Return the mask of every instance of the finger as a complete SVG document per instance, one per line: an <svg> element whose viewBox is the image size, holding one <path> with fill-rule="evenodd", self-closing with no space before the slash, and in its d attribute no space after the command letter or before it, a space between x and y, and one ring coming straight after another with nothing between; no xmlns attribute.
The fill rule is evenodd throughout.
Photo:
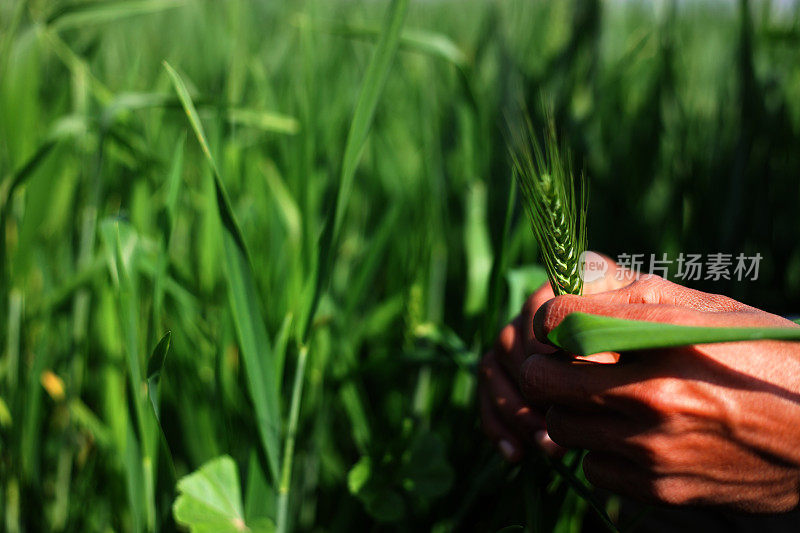
<svg viewBox="0 0 800 533"><path fill-rule="evenodd" d="M681 286L656 275L649 274L641 276L633 282L607 295L603 295L601 299L616 303L640 303L682 306L701 311L709 311L728 312L751 308L742 303L722 295L707 293Z"/></svg>
<svg viewBox="0 0 800 533"><path fill-rule="evenodd" d="M505 459L510 462L517 462L521 460L524 455L522 441L511 431L504 426L492 406L492 401L485 389L481 389L479 398L482 426L484 432L487 436L496 446Z"/></svg>
<svg viewBox="0 0 800 533"><path fill-rule="evenodd" d="M546 423L550 437L557 444L565 448L576 448L622 455L640 464L646 464L652 459L644 446L639 445L637 438L647 431L647 426L638 419L619 413L597 412L591 413L558 406L549 408L546 415Z"/></svg>
<svg viewBox="0 0 800 533"><path fill-rule="evenodd" d="M519 439L537 446L550 456L561 456L566 451L551 440L547 432L542 412L533 409L525 403L524 399L514 383L493 358L495 353L491 352L484 357L482 364L482 393L488 397L493 415L499 418L500 423Z"/></svg>
<svg viewBox="0 0 800 533"><path fill-rule="evenodd" d="M519 370L523 361L526 357L526 348L522 333L523 325L523 318L520 314L509 324L505 326L498 337L495 348L494 353L498 361L509 375L515 376L519 374ZM547 350L553 351L552 347L548 345Z"/></svg>
<svg viewBox="0 0 800 533"><path fill-rule="evenodd" d="M505 326L498 337L492 356L509 375L515 383L519 381L520 369L529 352L524 345L520 331L521 316L517 316L512 323ZM582 360L600 363L616 363L619 359L619 354L610 352L603 352L581 357ZM549 345L542 345L540 351L534 351L542 354L556 353L556 349Z"/></svg>
<svg viewBox="0 0 800 533"><path fill-rule="evenodd" d="M550 282L546 282L527 299L518 317L512 323L516 329L514 340L522 343L521 349L524 355L532 353L553 353L557 351L549 344L540 342L534 334L533 319L538 309L545 303L555 297ZM583 294L594 294L601 293L627 286L638 277L638 273L618 266L610 257L594 252L587 252L584 260L591 264L594 270L605 272L599 276L593 276L583 283ZM507 337L511 339L511 332L504 331ZM512 360L511 364L518 365L522 362Z"/></svg>
<svg viewBox="0 0 800 533"><path fill-rule="evenodd" d="M549 435L545 422L545 418L539 410L535 410L525 402L521 394L513 383L504 376L492 381L489 387L489 393L495 413L499 415L502 423L521 439L540 448L551 456L557 456L563 454L566 450L554 442Z"/></svg>
<svg viewBox="0 0 800 533"><path fill-rule="evenodd" d="M615 493L649 503L676 505L683 505L696 500L697 492L691 479L686 476L668 476L655 474L645 466L640 466L617 454L597 452L590 452L584 457L583 464L584 473L587 479L592 485L603 488Z"/></svg>
<svg viewBox="0 0 800 533"><path fill-rule="evenodd" d="M525 355L532 353L554 353L555 349L550 345L539 341L534 334L533 325L533 319L535 314L542 305L553 298L554 294L549 282L546 282L536 291L531 295L525 303L520 314L515 321L517 325L517 332L519 336L519 340L522 344Z"/></svg>
<svg viewBox="0 0 800 533"><path fill-rule="evenodd" d="M595 412L600 408L613 407L618 409L615 399L634 397L641 385L639 371L636 365L615 364L601 364L565 357L534 354L526 359L521 368L518 387L526 401L534 407L564 406Z"/></svg>
<svg viewBox="0 0 800 533"><path fill-rule="evenodd" d="M617 494L634 497L641 500L653 501L652 488L655 482L655 477L646 469L616 454L595 451L591 451L583 458L583 470L588 481L594 486L605 489Z"/></svg>
<svg viewBox="0 0 800 533"><path fill-rule="evenodd" d="M655 276L639 279L628 287L616 291L584 296L563 295L548 301L539 308L533 320L533 327L536 337L543 342L547 341L547 336L569 313L580 312L629 319L698 326L750 326L793 325L777 316L761 312L745 306L730 312L721 312L725 304L718 299L714 300L722 306L709 310L696 302L693 307L688 305L690 299L677 297L679 292L676 285Z"/></svg>
<svg viewBox="0 0 800 533"><path fill-rule="evenodd" d="M539 412L532 410L525 401L516 385L497 363L491 353L486 356L484 363L484 386L491 400L494 411L498 414L508 427L512 428L517 435L530 442L541 440L539 433L543 432L545 428L544 416Z"/></svg>

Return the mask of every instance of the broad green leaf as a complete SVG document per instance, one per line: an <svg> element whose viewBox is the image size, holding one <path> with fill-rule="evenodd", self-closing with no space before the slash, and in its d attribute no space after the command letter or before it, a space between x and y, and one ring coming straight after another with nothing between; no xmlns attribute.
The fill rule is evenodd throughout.
<svg viewBox="0 0 800 533"><path fill-rule="evenodd" d="M566 316L559 325L550 332L548 338L552 343L568 352L578 355L588 355L607 351L616 352L674 347L698 344L762 340L777 340L800 341L800 327L773 328L729 327L709 327L687 326L646 321L631 320L576 312Z"/></svg>
<svg viewBox="0 0 800 533"><path fill-rule="evenodd" d="M359 496L363 502L368 513L378 520L384 522L393 522L401 519L406 513L406 506L402 497L395 491L386 487L382 487L372 491L365 492Z"/></svg>
<svg viewBox="0 0 800 533"><path fill-rule="evenodd" d="M403 498L390 484L388 480L378 476L380 473L378 469L374 469L372 459L364 455L351 469L348 474L348 486L350 493L357 497L363 504L367 512L376 519L383 522L390 522L398 520L403 517L406 512L406 507Z"/></svg>
<svg viewBox="0 0 800 533"><path fill-rule="evenodd" d="M245 523L238 470L233 460L228 456L221 456L204 464L196 471L179 480L177 486L179 494L173 506L173 514L177 523L187 528L191 533L235 533L240 532L269 533L275 530L271 521L261 519L258 523L250 524Z"/></svg>
<svg viewBox="0 0 800 533"><path fill-rule="evenodd" d="M224 257L228 282L228 294L235 327L245 365L248 387L255 409L257 426L273 480L279 480L279 449L280 415L278 383L275 379L273 354L257 297L258 292L254 278L248 252L214 159L210 151L198 114L185 85L180 76L167 62L163 64L170 77L203 152L214 174L217 207L223 225Z"/></svg>
<svg viewBox="0 0 800 533"><path fill-rule="evenodd" d="M419 436L414 442L408 454L403 471L404 476L403 481L404 488L411 493L425 499L435 498L443 495L449 490L452 484L454 473L447 460L444 443L435 435L431 433L426 433Z"/></svg>

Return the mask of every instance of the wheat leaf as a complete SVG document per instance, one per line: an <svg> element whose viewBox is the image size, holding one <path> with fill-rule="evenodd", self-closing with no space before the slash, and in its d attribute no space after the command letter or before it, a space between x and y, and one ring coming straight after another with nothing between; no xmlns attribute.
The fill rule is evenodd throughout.
<svg viewBox="0 0 800 533"><path fill-rule="evenodd" d="M762 340L777 340L800 341L800 327L771 328L749 327L699 327L634 320L575 312L566 316L559 325L548 334L548 341L570 353L581 356L604 352L619 352L639 350L649 350L698 344Z"/></svg>

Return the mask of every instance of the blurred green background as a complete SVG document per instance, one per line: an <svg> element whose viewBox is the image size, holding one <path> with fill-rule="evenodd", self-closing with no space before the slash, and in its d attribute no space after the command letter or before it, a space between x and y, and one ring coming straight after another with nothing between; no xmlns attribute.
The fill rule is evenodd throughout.
<svg viewBox="0 0 800 533"><path fill-rule="evenodd" d="M237 476L220 483L237 526L321 531L502 529L575 531L600 525L600 519L565 481L535 456L523 468L506 466L481 436L476 406L475 365L496 334L543 278L529 225L513 195L504 129L509 103L523 94L540 130L539 95L549 98L558 127L590 179L589 246L604 253L760 253L763 257L757 282L697 282L693 287L726 294L776 313L795 314L800 308L800 187L800 11L793 2L563 2L446 0L404 2L317 0L291 2L138 0L112 1L3 0L0 4L0 350L0 514L5 531L173 531L176 480L224 453L233 458ZM164 62L175 68L196 106L225 194L217 185ZM163 366L156 345L168 330L172 333ZM612 519L618 514L614 499L603 504Z"/></svg>

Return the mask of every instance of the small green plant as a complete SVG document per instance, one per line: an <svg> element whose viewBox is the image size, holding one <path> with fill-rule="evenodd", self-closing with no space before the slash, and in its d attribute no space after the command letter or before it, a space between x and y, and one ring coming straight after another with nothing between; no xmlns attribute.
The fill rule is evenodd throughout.
<svg viewBox="0 0 800 533"><path fill-rule="evenodd" d="M558 144L554 120L549 113L545 113L547 120L543 149L537 141L531 120L523 110L521 124L511 126L510 149L514 174L522 192L526 210L545 265L554 294L581 294L583 283L580 262L586 247L586 217L587 207L586 180L582 173L576 178L573 174L569 151L566 146Z"/></svg>

